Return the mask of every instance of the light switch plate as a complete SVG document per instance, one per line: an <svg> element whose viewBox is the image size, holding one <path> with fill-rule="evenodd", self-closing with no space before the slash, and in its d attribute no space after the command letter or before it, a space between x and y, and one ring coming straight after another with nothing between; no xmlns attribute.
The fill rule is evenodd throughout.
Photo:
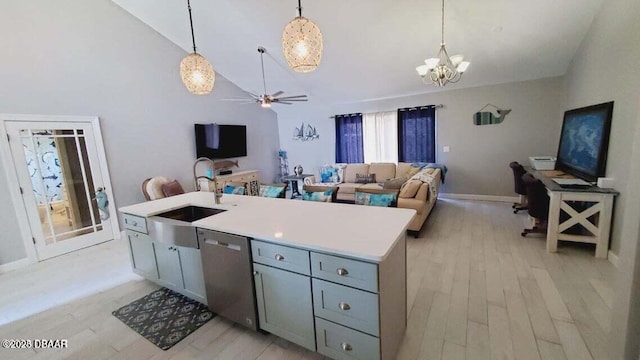
<svg viewBox="0 0 640 360"><path fill-rule="evenodd" d="M450 152L450 146L443 146L443 152L446 153Z"/></svg>

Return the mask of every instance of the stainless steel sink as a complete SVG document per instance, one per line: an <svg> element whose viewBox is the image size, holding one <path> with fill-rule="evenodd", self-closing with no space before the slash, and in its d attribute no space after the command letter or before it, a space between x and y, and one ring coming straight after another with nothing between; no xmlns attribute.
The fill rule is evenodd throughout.
<svg viewBox="0 0 640 360"><path fill-rule="evenodd" d="M196 228L191 225L192 222L211 216L218 214L227 210L207 208L195 206L186 206L149 217L148 222L148 226L149 234L153 240L164 243L187 247L198 248L198 244L196 232Z"/></svg>
<svg viewBox="0 0 640 360"><path fill-rule="evenodd" d="M225 211L227 210L208 208L193 206L187 206L182 208L181 208L155 215L157 216L170 219L178 220L190 223Z"/></svg>

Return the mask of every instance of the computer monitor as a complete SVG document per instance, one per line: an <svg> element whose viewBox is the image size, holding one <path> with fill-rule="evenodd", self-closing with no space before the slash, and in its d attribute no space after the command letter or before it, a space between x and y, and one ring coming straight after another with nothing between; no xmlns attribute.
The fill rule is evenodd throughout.
<svg viewBox="0 0 640 360"><path fill-rule="evenodd" d="M607 154L612 116L613 102L600 104L571 110L565 112L556 161L556 169L583 179L592 182L605 175Z"/></svg>

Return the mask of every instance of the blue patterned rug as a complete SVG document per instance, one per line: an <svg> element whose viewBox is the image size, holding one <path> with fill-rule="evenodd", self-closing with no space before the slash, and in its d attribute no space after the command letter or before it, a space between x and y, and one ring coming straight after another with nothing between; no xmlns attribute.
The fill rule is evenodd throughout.
<svg viewBox="0 0 640 360"><path fill-rule="evenodd" d="M213 313L203 304L166 288L161 288L112 312L112 314L132 329L163 350L167 350L214 317Z"/></svg>

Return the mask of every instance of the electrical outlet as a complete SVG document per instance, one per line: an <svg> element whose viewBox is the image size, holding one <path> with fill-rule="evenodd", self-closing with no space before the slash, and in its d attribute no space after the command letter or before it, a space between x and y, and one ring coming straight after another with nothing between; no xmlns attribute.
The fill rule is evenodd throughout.
<svg viewBox="0 0 640 360"><path fill-rule="evenodd" d="M450 152L450 146L443 146L443 152L446 153Z"/></svg>

